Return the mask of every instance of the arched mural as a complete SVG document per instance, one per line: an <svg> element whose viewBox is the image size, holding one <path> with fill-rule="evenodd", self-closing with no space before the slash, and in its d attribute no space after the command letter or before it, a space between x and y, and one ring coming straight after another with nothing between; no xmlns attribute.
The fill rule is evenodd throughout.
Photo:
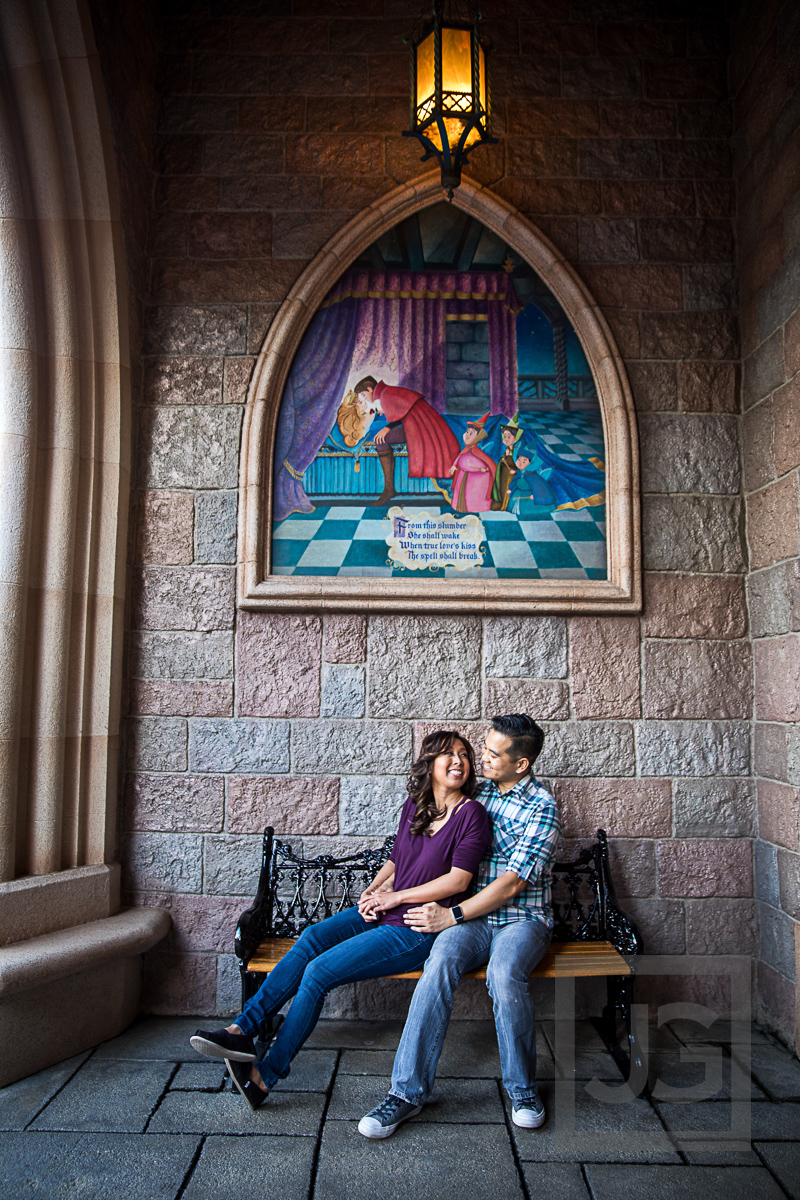
<svg viewBox="0 0 800 1200"><path fill-rule="evenodd" d="M412 571L457 578L606 579L605 447L597 389L580 342L564 310L535 270L479 220L443 201L410 216L372 243L334 285L313 317L293 361L283 393L277 428L272 530L274 574L404 578Z"/></svg>
<svg viewBox="0 0 800 1200"><path fill-rule="evenodd" d="M624 370L605 322L574 273L542 235L491 193L467 183L453 204L443 203L432 179L396 191L355 220L323 250L294 287L267 337L251 384L242 450L239 601L251 607L380 607L389 599L393 607L526 611L638 609L638 470L633 410Z"/></svg>

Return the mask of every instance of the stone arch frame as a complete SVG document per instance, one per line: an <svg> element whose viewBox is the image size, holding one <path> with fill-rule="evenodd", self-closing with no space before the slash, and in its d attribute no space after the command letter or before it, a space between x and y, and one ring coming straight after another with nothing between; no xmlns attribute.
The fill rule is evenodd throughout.
<svg viewBox="0 0 800 1200"><path fill-rule="evenodd" d="M266 610L393 611L499 613L639 612L641 608L639 466L635 411L623 361L604 316L579 276L553 244L524 216L490 190L464 179L452 202L496 233L536 270L564 308L582 344L597 385L606 444L608 577L606 581L409 579L270 576L273 460L278 413L285 381L296 350L315 311L339 276L378 236L408 216L442 199L438 173L432 172L415 181L399 186L356 216L328 241L295 283L273 321L257 359L248 394L240 455L237 587L239 608Z"/></svg>

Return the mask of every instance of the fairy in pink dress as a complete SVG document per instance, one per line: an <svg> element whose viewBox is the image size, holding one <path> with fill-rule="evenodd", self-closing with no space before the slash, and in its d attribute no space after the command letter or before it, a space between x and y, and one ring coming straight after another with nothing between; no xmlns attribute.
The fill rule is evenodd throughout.
<svg viewBox="0 0 800 1200"><path fill-rule="evenodd" d="M495 477L496 464L488 455L477 447L477 442L487 436L485 425L490 413L486 413L480 420L468 422L463 437L465 447L456 458L450 474L454 475L451 505L456 512L470 513L485 512L491 510L491 495Z"/></svg>

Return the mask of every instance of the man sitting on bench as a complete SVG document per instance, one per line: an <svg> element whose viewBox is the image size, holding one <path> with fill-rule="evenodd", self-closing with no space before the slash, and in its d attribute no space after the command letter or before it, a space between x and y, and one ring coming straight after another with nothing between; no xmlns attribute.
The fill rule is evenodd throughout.
<svg viewBox="0 0 800 1200"><path fill-rule="evenodd" d="M360 1120L359 1132L367 1138L387 1138L429 1100L452 1007L454 993L463 974L488 962L486 984L492 997L504 1085L513 1103L513 1123L524 1128L539 1128L546 1118L535 1078L536 1060L535 1015L527 980L550 944L553 922L550 900L550 868L560 836L560 815L553 796L536 781L531 771L544 742L544 732L528 715L495 716L482 753L484 781L476 794L492 819L493 835L489 851L479 867L477 893L450 909L431 901L406 912L404 922L419 932L438 934L414 993L394 1065L390 1093L384 1102Z"/></svg>

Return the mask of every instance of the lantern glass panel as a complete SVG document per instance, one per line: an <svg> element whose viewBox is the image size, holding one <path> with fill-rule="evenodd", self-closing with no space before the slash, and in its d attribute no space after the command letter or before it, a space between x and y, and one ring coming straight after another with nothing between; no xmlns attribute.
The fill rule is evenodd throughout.
<svg viewBox="0 0 800 1200"><path fill-rule="evenodd" d="M462 135L465 123L461 118L453 117L447 117L442 120L446 129L447 140L451 150L455 150ZM443 149L438 124L434 122L426 130L426 135L438 151ZM473 127L468 134L464 144L464 149L471 147L479 140L480 135L477 128Z"/></svg>
<svg viewBox="0 0 800 1200"><path fill-rule="evenodd" d="M472 92L472 65L471 34L469 30L456 29L444 27L442 31L442 91L460 93L471 98ZM445 108L449 106L445 101Z"/></svg>
<svg viewBox="0 0 800 1200"><path fill-rule="evenodd" d="M479 45L479 100L485 114L487 110L486 68L485 61L485 55L483 47Z"/></svg>
<svg viewBox="0 0 800 1200"><path fill-rule="evenodd" d="M417 47L417 92L416 99L417 109L433 96L435 88L434 62L435 36L433 32Z"/></svg>

